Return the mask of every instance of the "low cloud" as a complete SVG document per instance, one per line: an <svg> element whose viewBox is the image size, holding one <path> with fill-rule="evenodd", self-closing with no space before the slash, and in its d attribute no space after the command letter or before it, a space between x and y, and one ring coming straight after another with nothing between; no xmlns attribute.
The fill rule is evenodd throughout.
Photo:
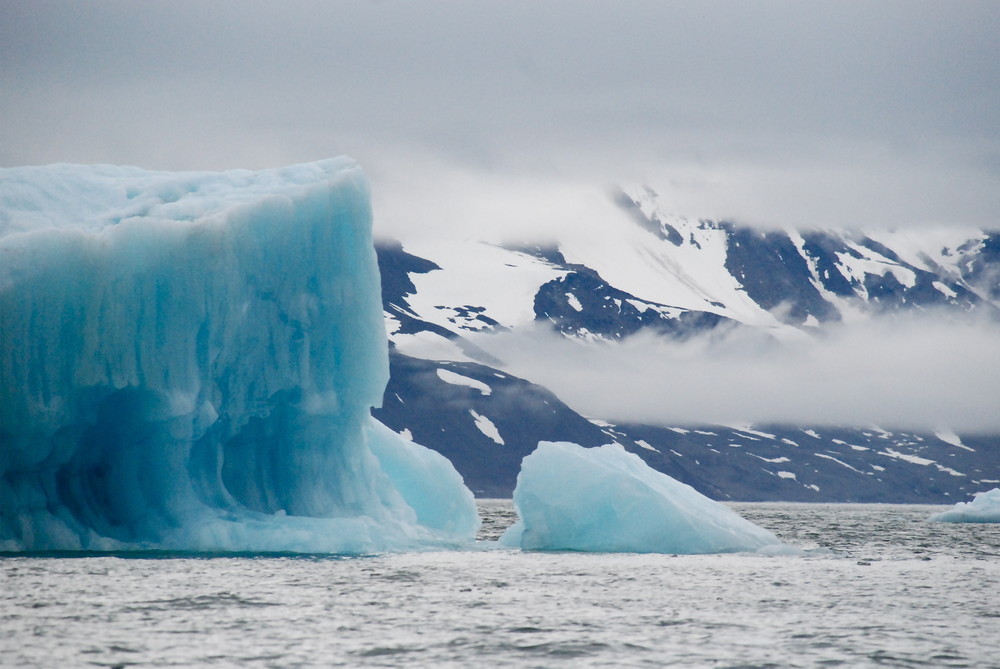
<svg viewBox="0 0 1000 669"><path fill-rule="evenodd" d="M482 338L476 342L507 363L508 371L544 385L579 412L594 418L666 425L765 423L858 426L927 430L950 429L965 433L1000 432L1000 324L926 314L878 319L783 341L744 327L680 342L643 332L619 343L573 341L540 327Z"/></svg>

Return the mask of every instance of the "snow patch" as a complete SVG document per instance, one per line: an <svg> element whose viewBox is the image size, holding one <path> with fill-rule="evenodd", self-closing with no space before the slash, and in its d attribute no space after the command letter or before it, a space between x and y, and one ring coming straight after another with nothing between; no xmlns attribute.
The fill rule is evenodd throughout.
<svg viewBox="0 0 1000 669"><path fill-rule="evenodd" d="M499 445L504 445L505 443L494 423L488 418L480 414L473 410L469 410L469 414L473 417L476 427L486 436Z"/></svg>
<svg viewBox="0 0 1000 669"><path fill-rule="evenodd" d="M932 282L933 287L946 296L950 298L955 298L959 295L955 291L945 284L938 281Z"/></svg>
<svg viewBox="0 0 1000 669"><path fill-rule="evenodd" d="M659 450L651 445L647 442L638 438L635 442L637 445L645 449L656 452L660 452Z"/></svg>
<svg viewBox="0 0 1000 669"><path fill-rule="evenodd" d="M942 429L934 432L934 435L940 440L951 445L964 449L971 452L976 452L973 448L966 446L958 435L952 431Z"/></svg>
<svg viewBox="0 0 1000 669"><path fill-rule="evenodd" d="M450 384L468 387L479 391L482 395L487 396L491 395L492 389L488 385L480 381L443 368L437 368L437 376L443 381Z"/></svg>
<svg viewBox="0 0 1000 669"><path fill-rule="evenodd" d="M910 454L905 454L888 448L883 451L879 451L878 453L889 457L922 466L928 466L935 463L935 461Z"/></svg>
<svg viewBox="0 0 1000 669"><path fill-rule="evenodd" d="M852 466L836 458L826 454L820 453L813 454L818 457L830 460L844 467L860 474L864 474L864 473Z"/></svg>
<svg viewBox="0 0 1000 669"><path fill-rule="evenodd" d="M734 425L730 427L736 431L744 434L745 435L752 435L763 439L774 440L776 439L776 435L753 429L751 426L738 426Z"/></svg>
<svg viewBox="0 0 1000 669"><path fill-rule="evenodd" d="M748 452L748 456L749 455L763 461L770 463L776 464L783 463L792 461L788 458L783 456L775 458L768 458L752 453Z"/></svg>
<svg viewBox="0 0 1000 669"><path fill-rule="evenodd" d="M534 298L541 286L549 281L565 276L566 272L552 267L549 263L527 254L486 243L470 243L465 240L426 239L416 235L411 239L402 240L408 252L431 261L443 270L410 275L417 292L407 299L415 311L435 324L447 328L454 327L449 315L453 310L435 308L441 305L477 305L483 308L482 315L490 318L507 328L533 322L535 316L533 308Z"/></svg>

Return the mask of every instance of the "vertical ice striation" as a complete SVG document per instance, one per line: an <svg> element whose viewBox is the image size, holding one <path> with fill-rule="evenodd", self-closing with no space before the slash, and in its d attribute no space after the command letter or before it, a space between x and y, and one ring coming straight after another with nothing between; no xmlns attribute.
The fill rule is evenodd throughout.
<svg viewBox="0 0 1000 669"><path fill-rule="evenodd" d="M361 552L404 549L472 541L478 522L472 497L447 461L383 431L370 417L369 408L379 404L388 375L386 344L366 180L355 162L342 158L275 170L214 173L167 173L120 167L63 165L0 169L0 550L129 549ZM434 482L437 498L422 497L418 475ZM419 475L406 464L420 461Z"/></svg>

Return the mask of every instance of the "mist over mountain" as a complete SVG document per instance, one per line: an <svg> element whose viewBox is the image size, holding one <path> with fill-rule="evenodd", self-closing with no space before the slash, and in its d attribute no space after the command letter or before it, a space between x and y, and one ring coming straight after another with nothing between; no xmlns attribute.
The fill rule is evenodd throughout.
<svg viewBox="0 0 1000 669"><path fill-rule="evenodd" d="M905 230L764 229L732 222L674 216L651 187L618 188L610 197L615 215L573 231L506 242L476 238L425 237L377 242L393 374L378 419L449 457L478 496L509 496L522 458L541 440L565 439L592 446L616 441L658 469L719 499L896 502L947 502L1000 483L1000 232L979 229L929 228Z"/></svg>

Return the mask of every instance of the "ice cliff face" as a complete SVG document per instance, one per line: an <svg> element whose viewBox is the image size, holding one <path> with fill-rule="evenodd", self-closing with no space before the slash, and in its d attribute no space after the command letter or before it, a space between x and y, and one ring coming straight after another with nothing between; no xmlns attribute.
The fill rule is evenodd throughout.
<svg viewBox="0 0 1000 669"><path fill-rule="evenodd" d="M348 159L333 160L264 172L166 173L115 167L57 166L0 170L0 550L163 548L167 549L367 552L472 540L478 522L470 494L446 459L406 442L373 422L368 410L380 403L389 372L367 184L360 169ZM409 476L416 465L437 482L435 496L426 496Z"/></svg>

